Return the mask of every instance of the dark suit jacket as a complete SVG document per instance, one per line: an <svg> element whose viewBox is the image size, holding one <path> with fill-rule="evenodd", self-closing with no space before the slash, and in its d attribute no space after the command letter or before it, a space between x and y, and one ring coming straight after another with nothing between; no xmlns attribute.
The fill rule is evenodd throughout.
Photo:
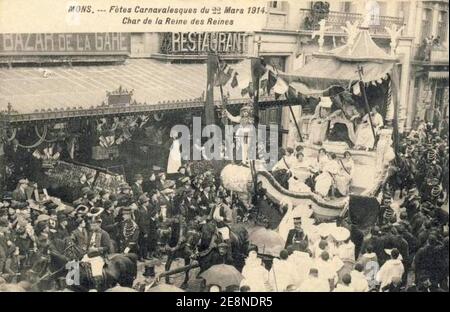
<svg viewBox="0 0 450 312"><path fill-rule="evenodd" d="M89 243L89 239L87 230L85 229L81 230L77 228L72 233L72 239L76 247L79 248L84 255L87 251Z"/></svg>
<svg viewBox="0 0 450 312"><path fill-rule="evenodd" d="M305 236L304 232L302 236L299 236L298 231L295 229L291 229L289 232L286 240L285 249L289 246L295 243L294 241L294 237L296 241L298 241L305 240Z"/></svg>
<svg viewBox="0 0 450 312"><path fill-rule="evenodd" d="M103 254L109 254L114 252L112 243L109 234L105 231L101 229L96 238L95 246L90 246L90 247L103 248ZM89 232L88 237L88 249L89 249L89 245L91 241L91 239L94 233L93 232Z"/></svg>
<svg viewBox="0 0 450 312"><path fill-rule="evenodd" d="M136 222L138 226L141 233L144 234L148 234L150 230L150 223L152 215L151 212L151 207L145 208L141 206L140 206L137 211L136 216Z"/></svg>

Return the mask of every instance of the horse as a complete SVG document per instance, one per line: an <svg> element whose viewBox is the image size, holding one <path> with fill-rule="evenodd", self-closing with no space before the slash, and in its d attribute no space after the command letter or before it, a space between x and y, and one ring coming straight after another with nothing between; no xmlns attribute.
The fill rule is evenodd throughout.
<svg viewBox="0 0 450 312"><path fill-rule="evenodd" d="M200 274L210 268L214 264L212 259L216 258L219 252L218 251L217 245L224 241L218 232L216 223L212 221L200 226L200 240L198 246L198 256L197 256L200 267ZM231 253L235 267L241 272L245 264L245 259L248 253L249 241L249 237L248 232L242 224L234 224L229 226Z"/></svg>
<svg viewBox="0 0 450 312"><path fill-rule="evenodd" d="M132 287L137 274L137 255L133 254L111 254L106 257L103 269L102 277L98 279L92 276L92 271L89 263L80 261L80 255L74 251L73 244L67 241L64 250L58 250L54 247L49 249L48 254L40 256L40 258L27 273L26 276L36 290L49 290L53 288L67 288L77 291L89 291L89 289L95 289L102 291L117 285L125 287ZM65 285L70 277L73 277L75 283L72 285ZM61 283L64 279L66 283Z"/></svg>

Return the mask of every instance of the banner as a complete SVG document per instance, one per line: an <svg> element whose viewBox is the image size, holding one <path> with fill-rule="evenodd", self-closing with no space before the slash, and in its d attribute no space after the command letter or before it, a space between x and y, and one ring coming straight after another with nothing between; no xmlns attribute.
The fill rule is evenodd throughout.
<svg viewBox="0 0 450 312"><path fill-rule="evenodd" d="M18 33L12 34L10 33L0 34L0 54L5 55L49 55L98 54L130 54L130 33Z"/></svg>

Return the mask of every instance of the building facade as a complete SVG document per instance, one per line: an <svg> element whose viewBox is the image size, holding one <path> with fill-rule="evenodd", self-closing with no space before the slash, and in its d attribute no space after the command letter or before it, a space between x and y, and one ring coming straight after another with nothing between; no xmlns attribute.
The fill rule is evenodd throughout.
<svg viewBox="0 0 450 312"><path fill-rule="evenodd" d="M252 48L282 70L289 72L299 68L306 63L314 52L318 51L318 38L312 38L313 32L319 28L318 22L322 19L326 20L327 29L325 35L324 50L329 50L337 47L345 43L346 35L342 28L348 22L362 22L367 13L371 15L370 33L375 42L389 54L391 50L391 36L385 27L398 29L402 27L395 50L400 72L399 101L399 119L400 131L407 130L411 127L416 114L420 110L418 98L423 97L422 89L426 88L428 78L419 83L424 74L417 71L417 54L423 38L430 36L439 37L441 47L433 49L432 55L433 59L427 72L434 71L434 65L440 66L443 71L449 63L443 61L443 57L448 57L448 1L410 1L273 1L269 2L269 13L267 17L266 26L262 31L254 33ZM283 108L278 114L270 113L266 115L279 118L278 122L283 126L285 134L284 141L286 143L290 119L290 114L288 108ZM432 98L442 102L441 98L445 99L449 91L442 87L444 83L435 83ZM298 107L295 114L301 115ZM440 77L445 74L439 74L431 73ZM419 19L423 23L416 23Z"/></svg>
<svg viewBox="0 0 450 312"><path fill-rule="evenodd" d="M432 122L437 126L443 120L448 119L449 83L449 70L448 66L449 48L448 0L444 1L417 1L415 7L416 21L414 29L414 46L410 84L408 122L407 127L413 126L414 121L424 120L428 122Z"/></svg>

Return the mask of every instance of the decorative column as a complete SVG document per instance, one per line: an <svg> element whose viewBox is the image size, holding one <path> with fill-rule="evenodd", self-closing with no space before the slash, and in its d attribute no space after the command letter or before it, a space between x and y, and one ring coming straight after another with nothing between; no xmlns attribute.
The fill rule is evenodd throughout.
<svg viewBox="0 0 450 312"><path fill-rule="evenodd" d="M407 117L408 106L409 84L411 68L411 56L412 38L403 38L399 40L399 45L397 49L397 55L400 56L402 65L401 72L401 80L399 83L399 108L398 106L399 132L402 133L406 124L405 124Z"/></svg>

